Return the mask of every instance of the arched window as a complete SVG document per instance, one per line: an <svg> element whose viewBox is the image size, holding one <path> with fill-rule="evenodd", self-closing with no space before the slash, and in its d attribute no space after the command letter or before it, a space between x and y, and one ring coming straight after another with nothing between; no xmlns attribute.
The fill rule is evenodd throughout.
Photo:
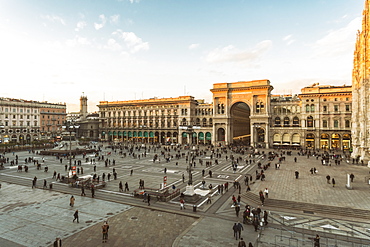
<svg viewBox="0 0 370 247"><path fill-rule="evenodd" d="M327 120L323 120L322 124L323 126L321 127L326 128L328 127L328 123Z"/></svg>
<svg viewBox="0 0 370 247"><path fill-rule="evenodd" d="M290 121L288 117L285 117L284 120L284 127L289 127L290 125Z"/></svg>
<svg viewBox="0 0 370 247"><path fill-rule="evenodd" d="M213 125L213 121L211 117L209 120L209 125L212 126Z"/></svg>
<svg viewBox="0 0 370 247"><path fill-rule="evenodd" d="M275 120L275 126L279 127L281 124L281 122L280 117L276 117Z"/></svg>
<svg viewBox="0 0 370 247"><path fill-rule="evenodd" d="M334 128L338 128L339 126L339 121L338 120L334 120Z"/></svg>
<svg viewBox="0 0 370 247"><path fill-rule="evenodd" d="M295 127L299 127L299 118L298 117L294 117L293 120L293 126Z"/></svg>
<svg viewBox="0 0 370 247"><path fill-rule="evenodd" d="M197 117L195 125L198 126L200 126L200 119L198 118Z"/></svg>
<svg viewBox="0 0 370 247"><path fill-rule="evenodd" d="M313 117L312 116L308 116L310 117L307 117L307 127L314 127Z"/></svg>
<svg viewBox="0 0 370 247"><path fill-rule="evenodd" d="M313 104L311 104L311 112L315 112L315 105Z"/></svg>
<svg viewBox="0 0 370 247"><path fill-rule="evenodd" d="M187 122L185 118L183 118L182 121L181 125L186 126L187 124Z"/></svg>
<svg viewBox="0 0 370 247"><path fill-rule="evenodd" d="M202 126L205 127L206 127L207 123L207 122L206 118L203 118L202 122Z"/></svg>
<svg viewBox="0 0 370 247"><path fill-rule="evenodd" d="M346 128L350 128L350 120L345 120L345 126Z"/></svg>
<svg viewBox="0 0 370 247"><path fill-rule="evenodd" d="M307 103L306 108L306 112L309 112L310 111L310 107Z"/></svg>

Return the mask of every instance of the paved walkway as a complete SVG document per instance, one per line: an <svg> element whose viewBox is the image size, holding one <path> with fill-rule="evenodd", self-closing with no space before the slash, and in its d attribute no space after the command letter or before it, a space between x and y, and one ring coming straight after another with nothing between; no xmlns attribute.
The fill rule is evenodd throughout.
<svg viewBox="0 0 370 247"><path fill-rule="evenodd" d="M208 206L201 207L195 218L190 210L180 211L177 203L153 203L150 209L143 207L137 207L85 197L76 196L76 204L74 208L69 207L69 195L47 190L37 189L17 185L2 183L0 207L0 246L14 247L25 246L50 246L56 237L63 238L63 246L228 246L237 246L238 241L233 238L232 224L242 219L236 217L229 197L233 192L223 196L215 196L213 201L224 199L226 203L219 203L219 209L212 208L212 213L207 213ZM277 161L271 161L271 167L265 171L266 181L257 181L251 186L252 192L257 194L260 190L269 189L269 197L279 199L370 210L370 189L365 180L369 175L370 168L343 163L338 166L322 166L320 161L313 157L299 156L295 150L292 156L286 156L286 161L282 162L279 171L273 166ZM116 167L120 180L129 182L131 188L135 188L139 178L144 177L148 187L157 186L163 177L163 167L168 169L168 184L182 185L181 177L186 161L181 159L176 167L175 162L151 164L150 157L141 160L128 158L121 160L118 156ZM312 221L318 222L313 229L319 231L325 229L321 226L328 224L337 226L345 231L356 230L359 237L365 237L370 228L369 224L353 222L335 222L329 219L312 217L308 215L298 216L293 213L281 213L271 210L272 226L280 224L281 218L299 217L299 222L295 220L289 225L299 225L303 228L312 225ZM234 178L240 174L233 174L228 161L222 158L218 167L213 166L214 178L206 178L206 183L221 184L227 177ZM276 232L273 227L267 227L262 233L260 241L266 243L258 246L268 246L276 240L276 236L280 233L283 239L291 233L282 231ZM11 171L6 174L27 177L31 186L31 179L36 173L40 181L45 178L51 181L51 172L36 171L32 166L29 174ZM250 225L246 225L242 235L246 241L255 243L258 236ZM101 224L108 219L110 226L108 243L101 243ZM50 166L49 171L63 172L64 165L53 164L52 157L46 157L46 161ZM352 172L355 176L352 191L345 188L346 176ZM256 164L248 168L244 166L242 176L247 172L255 178ZM72 223L74 209L80 210L80 224ZM118 191L117 181L110 181L105 190ZM336 186L327 183L325 178L328 174L336 179ZM194 173L197 185L202 167L197 167ZM111 171L112 167L105 168L103 164L98 164L98 171ZM84 164L85 173L91 173L92 165ZM319 172L313 176L309 171L314 166ZM297 169L300 174L299 179L295 179L294 174ZM130 169L134 169L134 176L129 175ZM249 202L242 200L242 208ZM298 162L294 163L294 157L298 157Z"/></svg>

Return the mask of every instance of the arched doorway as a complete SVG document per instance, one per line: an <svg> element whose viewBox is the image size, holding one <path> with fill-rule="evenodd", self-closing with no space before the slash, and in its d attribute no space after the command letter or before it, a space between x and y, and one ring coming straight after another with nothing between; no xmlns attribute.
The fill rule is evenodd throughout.
<svg viewBox="0 0 370 247"><path fill-rule="evenodd" d="M251 141L251 137L250 114L251 113L250 108L246 103L242 102L238 102L234 104L233 104L231 108L230 108L231 130L232 139L234 140L238 140L238 142L246 145L250 145ZM256 142L259 137L258 136L258 129L262 129L258 127L257 132Z"/></svg>
<svg viewBox="0 0 370 247"><path fill-rule="evenodd" d="M257 145L256 146L260 148L265 148L265 130L262 128L260 127L255 130L257 130L256 132L257 136L256 137L257 141Z"/></svg>
<svg viewBox="0 0 370 247"><path fill-rule="evenodd" d="M225 130L223 128L219 128L217 131L217 141L220 142L220 141L224 142L225 140Z"/></svg>
<svg viewBox="0 0 370 247"><path fill-rule="evenodd" d="M340 135L335 133L330 137L332 137L331 140L331 148L334 149L340 149Z"/></svg>
<svg viewBox="0 0 370 247"><path fill-rule="evenodd" d="M349 134L344 134L342 140L342 144L343 150L349 150L351 146L351 135Z"/></svg>
<svg viewBox="0 0 370 247"><path fill-rule="evenodd" d="M306 135L306 148L310 149L314 149L315 147L315 138L314 134L310 133Z"/></svg>
<svg viewBox="0 0 370 247"><path fill-rule="evenodd" d="M328 149L329 147L329 135L325 133L323 133L322 135L321 133L320 141L320 145L321 149Z"/></svg>

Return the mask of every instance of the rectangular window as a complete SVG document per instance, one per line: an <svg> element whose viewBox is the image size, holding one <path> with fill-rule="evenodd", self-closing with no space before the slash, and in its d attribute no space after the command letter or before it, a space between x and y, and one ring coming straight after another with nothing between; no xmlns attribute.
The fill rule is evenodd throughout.
<svg viewBox="0 0 370 247"><path fill-rule="evenodd" d="M8 114L5 114L5 118L7 119L8 118Z"/></svg>
<svg viewBox="0 0 370 247"><path fill-rule="evenodd" d="M27 121L27 126L30 126L30 121Z"/></svg>
<svg viewBox="0 0 370 247"><path fill-rule="evenodd" d="M323 120L323 127L325 128L329 127L327 125L327 120Z"/></svg>
<svg viewBox="0 0 370 247"><path fill-rule="evenodd" d="M5 108L5 112L8 112L8 108Z"/></svg>
<svg viewBox="0 0 370 247"><path fill-rule="evenodd" d="M346 112L349 112L350 110L350 105L345 105Z"/></svg>
<svg viewBox="0 0 370 247"><path fill-rule="evenodd" d="M326 112L327 110L327 106L323 106L323 111Z"/></svg>
<svg viewBox="0 0 370 247"><path fill-rule="evenodd" d="M5 124L5 126L8 126L8 121L6 121Z"/></svg>
<svg viewBox="0 0 370 247"><path fill-rule="evenodd" d="M339 106L338 105L334 105L334 111L337 112L339 111Z"/></svg>
<svg viewBox="0 0 370 247"><path fill-rule="evenodd" d="M12 126L16 126L16 121L12 121Z"/></svg>

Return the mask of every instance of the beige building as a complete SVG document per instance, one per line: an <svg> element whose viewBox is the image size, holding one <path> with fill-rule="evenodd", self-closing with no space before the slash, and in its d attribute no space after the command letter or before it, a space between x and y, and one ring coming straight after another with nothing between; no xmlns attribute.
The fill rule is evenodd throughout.
<svg viewBox="0 0 370 247"><path fill-rule="evenodd" d="M352 103L351 86L319 86L319 84L315 84L301 89L301 94L293 96L272 97L271 103L272 113L271 141L274 147L297 147L313 149L342 150L350 151L351 145L351 123Z"/></svg>
<svg viewBox="0 0 370 247"><path fill-rule="evenodd" d="M45 139L50 139L54 135L60 134L61 123L66 112L66 104L58 104L18 99L6 98L0 98L0 139L1 143L7 143L11 142L19 145L30 144L34 141Z"/></svg>
<svg viewBox="0 0 370 247"><path fill-rule="evenodd" d="M271 95L273 88L268 80L259 80L230 83L216 83L211 90L213 97L213 104L208 104L201 100L196 100L190 96L182 96L175 98L171 98L108 102L102 100L98 106L100 122L99 133L101 139L111 141L125 141L143 143L159 143L204 144L225 145L238 143L260 147L349 150L351 146L351 119L352 105L351 86L320 86L316 84L302 89L300 95Z"/></svg>
<svg viewBox="0 0 370 247"><path fill-rule="evenodd" d="M40 109L39 107L40 117L40 131L41 139L54 140L58 139L58 137L60 134L62 130L62 126L66 118L66 105L64 104L41 103L40 103Z"/></svg>
<svg viewBox="0 0 370 247"><path fill-rule="evenodd" d="M362 31L358 32L356 45L354 55L354 64L352 82L353 100L352 133L352 140L353 150L352 157L367 161L370 160L370 82L370 53L369 49L370 43L370 38L368 34L370 30L369 28L370 22L370 0L365 0L365 8L363 12Z"/></svg>
<svg viewBox="0 0 370 247"><path fill-rule="evenodd" d="M191 96L182 96L175 98L163 98L159 99L155 98L143 100L119 101L110 102L106 101L101 101L99 105L100 129L100 138L104 140L115 141L125 141L147 143L211 143L212 139L213 113L212 105L196 100Z"/></svg>

